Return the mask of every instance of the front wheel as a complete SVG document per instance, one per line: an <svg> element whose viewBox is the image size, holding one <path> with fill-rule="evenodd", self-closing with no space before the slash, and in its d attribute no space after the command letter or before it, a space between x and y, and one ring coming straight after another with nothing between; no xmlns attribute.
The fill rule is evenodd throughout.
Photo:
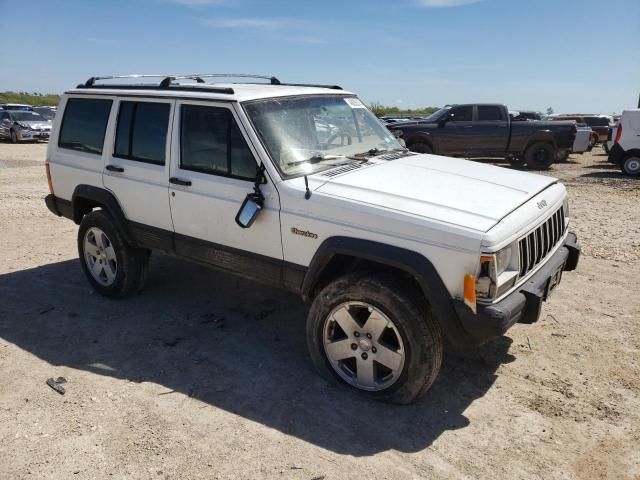
<svg viewBox="0 0 640 480"><path fill-rule="evenodd" d="M368 397L395 403L410 403L428 391L437 376L442 362L443 340L439 327L428 306L411 284L396 276L381 274L350 274L331 283L321 290L312 303L307 320L307 342L313 363L324 377Z"/></svg>
<svg viewBox="0 0 640 480"><path fill-rule="evenodd" d="M149 251L132 247L127 244L116 227L110 215L103 211L97 210L86 215L82 220L78 233L78 249L82 267L84 272L95 291L105 296L114 298L127 296L141 289L145 281L148 267Z"/></svg>
<svg viewBox="0 0 640 480"><path fill-rule="evenodd" d="M640 154L631 154L626 156L620 164L621 169L624 174L631 176L636 177L640 176Z"/></svg>
<svg viewBox="0 0 640 480"><path fill-rule="evenodd" d="M546 170L553 164L556 154L554 147L550 144L545 142L539 142L530 146L525 153L526 164L531 168L542 170Z"/></svg>
<svg viewBox="0 0 640 480"><path fill-rule="evenodd" d="M11 130L10 133L10 141L15 144L18 143L18 136L15 130Z"/></svg>
<svg viewBox="0 0 640 480"><path fill-rule="evenodd" d="M417 153L431 154L433 153L433 149L428 144L420 142L412 144L409 148L410 150Z"/></svg>

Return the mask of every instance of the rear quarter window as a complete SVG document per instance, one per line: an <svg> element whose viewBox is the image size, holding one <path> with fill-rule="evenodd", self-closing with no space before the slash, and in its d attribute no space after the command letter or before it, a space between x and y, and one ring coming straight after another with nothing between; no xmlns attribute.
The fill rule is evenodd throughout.
<svg viewBox="0 0 640 480"><path fill-rule="evenodd" d="M96 154L102 154L106 129L113 100L105 99L70 98L67 102L64 113L58 143L58 147Z"/></svg>

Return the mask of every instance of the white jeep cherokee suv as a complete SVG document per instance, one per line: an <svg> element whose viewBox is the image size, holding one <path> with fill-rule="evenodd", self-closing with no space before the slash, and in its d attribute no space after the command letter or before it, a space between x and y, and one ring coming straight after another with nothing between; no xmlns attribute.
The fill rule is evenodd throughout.
<svg viewBox="0 0 640 480"><path fill-rule="evenodd" d="M45 200L51 212L74 220L79 226L77 243L82 267L94 290L109 297L123 297L138 291L144 283L150 252L158 250L292 290L308 301L307 339L312 361L324 376L372 398L409 403L429 389L440 370L445 340L456 347L473 347L502 334L516 322L531 323L538 319L542 303L560 281L563 271L576 269L580 253L575 234L568 232L569 214L565 187L553 178L446 157L413 153L404 148L355 95L334 86L286 84L271 76L248 83L206 83L210 75L165 77L160 84L113 84L115 77L92 78L62 96L46 158L51 193Z"/></svg>

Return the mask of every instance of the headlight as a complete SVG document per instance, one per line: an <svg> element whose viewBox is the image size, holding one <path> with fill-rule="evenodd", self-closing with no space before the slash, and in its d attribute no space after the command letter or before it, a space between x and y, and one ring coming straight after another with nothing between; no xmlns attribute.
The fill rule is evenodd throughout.
<svg viewBox="0 0 640 480"><path fill-rule="evenodd" d="M519 273L519 253L517 243L513 243L497 252L488 254L482 254L480 260L479 273L476 282L476 294L478 299L491 300L498 297L516 283Z"/></svg>
<svg viewBox="0 0 640 480"><path fill-rule="evenodd" d="M497 275L499 276L506 270L509 265L511 261L512 251L512 246L510 245L501 250L495 255L496 259L496 265Z"/></svg>

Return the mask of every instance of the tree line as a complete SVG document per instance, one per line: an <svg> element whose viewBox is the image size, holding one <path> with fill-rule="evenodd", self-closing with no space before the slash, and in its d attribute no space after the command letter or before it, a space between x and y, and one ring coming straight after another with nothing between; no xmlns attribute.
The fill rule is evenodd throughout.
<svg viewBox="0 0 640 480"><path fill-rule="evenodd" d="M57 106L61 97L56 94L44 94L36 92L31 93L25 92L20 92L6 91L4 92L0 92L0 103L9 103L26 104L34 106Z"/></svg>

